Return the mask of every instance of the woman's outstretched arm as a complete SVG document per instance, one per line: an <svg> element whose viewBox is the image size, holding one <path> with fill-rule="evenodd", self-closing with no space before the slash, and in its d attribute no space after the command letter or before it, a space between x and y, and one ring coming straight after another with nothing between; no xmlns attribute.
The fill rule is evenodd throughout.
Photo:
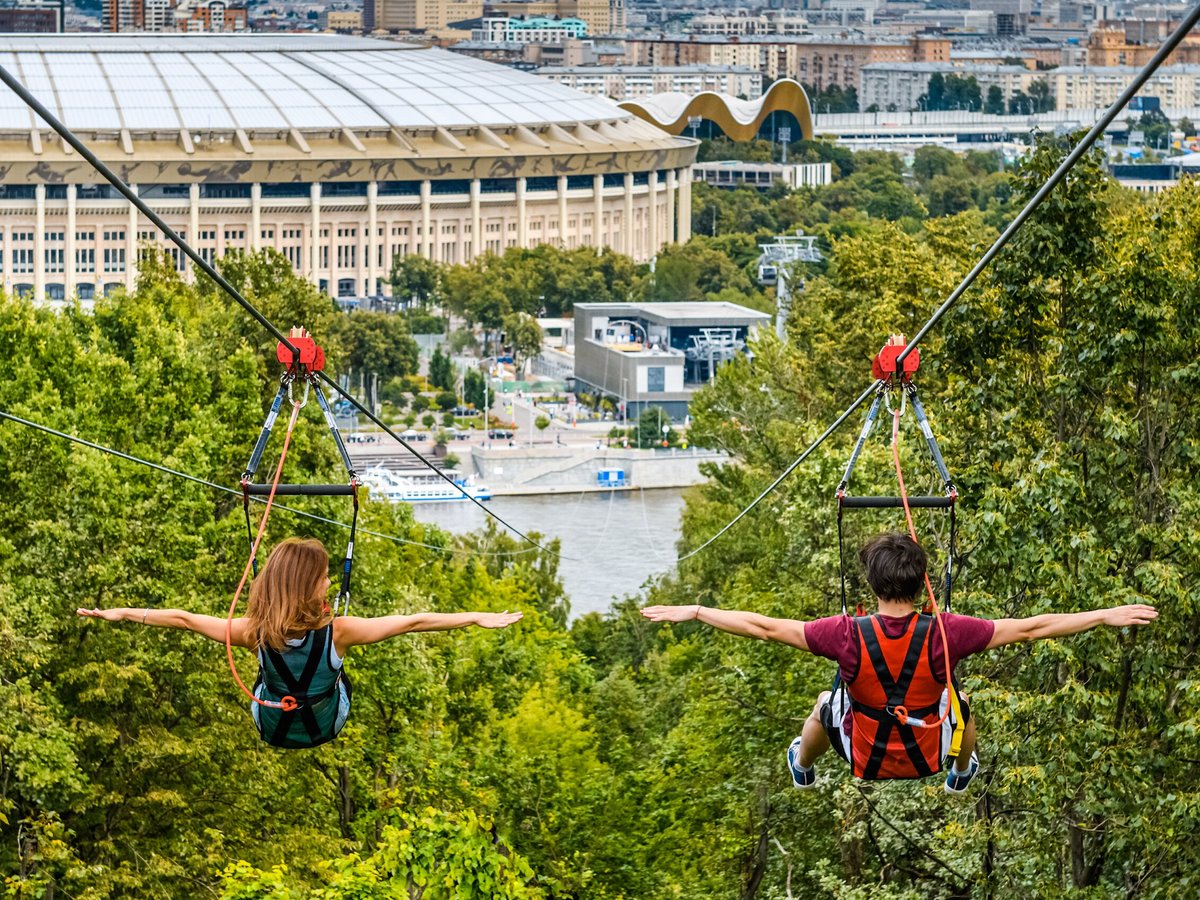
<svg viewBox="0 0 1200 900"><path fill-rule="evenodd" d="M335 643L339 648L375 643L399 635L408 633L451 630L471 626L487 628L504 628L518 621L523 617L523 613L505 611L501 613L471 612L442 614L438 613L419 613L408 615L396 615L368 618L344 616L334 619Z"/></svg>
<svg viewBox="0 0 1200 900"><path fill-rule="evenodd" d="M114 622L126 621L156 627L174 628L194 632L217 642L225 643L227 619L176 609L135 608L90 609L79 608L75 611L80 616ZM236 618L232 620L231 641L234 646L250 647L244 618Z"/></svg>

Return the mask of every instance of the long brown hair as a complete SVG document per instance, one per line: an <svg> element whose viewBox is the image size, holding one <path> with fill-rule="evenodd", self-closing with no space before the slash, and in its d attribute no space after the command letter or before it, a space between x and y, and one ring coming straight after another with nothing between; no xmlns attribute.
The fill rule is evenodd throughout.
<svg viewBox="0 0 1200 900"><path fill-rule="evenodd" d="M324 581L328 575L329 557L322 543L315 539L287 538L274 548L262 570L252 583L246 620L249 630L258 648L268 647L279 652L285 648L287 638L323 627L330 619Z"/></svg>

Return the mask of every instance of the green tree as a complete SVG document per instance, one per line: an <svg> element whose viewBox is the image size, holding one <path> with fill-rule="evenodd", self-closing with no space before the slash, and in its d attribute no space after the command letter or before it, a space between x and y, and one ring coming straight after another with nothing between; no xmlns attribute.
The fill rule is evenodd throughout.
<svg viewBox="0 0 1200 900"><path fill-rule="evenodd" d="M414 253L394 258L389 279L394 297L424 307L439 300L443 275L442 266L425 257Z"/></svg>
<svg viewBox="0 0 1200 900"><path fill-rule="evenodd" d="M514 359L514 366L517 373L524 373L528 360L541 352L542 344L542 330L534 317L526 313L514 313L505 319L503 324L507 346L511 347Z"/></svg>
<svg viewBox="0 0 1200 900"><path fill-rule="evenodd" d="M428 380L434 387L450 391L455 389L455 378L451 359L442 353L440 347L436 347L430 359Z"/></svg>
<svg viewBox="0 0 1200 900"><path fill-rule="evenodd" d="M1004 115L1006 110L1003 93L999 86L995 85L991 85L988 89L984 106L984 112L993 115Z"/></svg>

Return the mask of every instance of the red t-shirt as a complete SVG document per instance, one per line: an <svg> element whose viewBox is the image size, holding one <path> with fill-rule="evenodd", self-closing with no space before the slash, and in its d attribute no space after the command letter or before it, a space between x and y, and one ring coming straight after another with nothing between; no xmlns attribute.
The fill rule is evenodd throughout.
<svg viewBox="0 0 1200 900"><path fill-rule="evenodd" d="M804 635L810 651L816 655L837 661L843 682L850 683L857 677L860 664L860 645L852 617L847 614L818 619L804 624ZM993 636L995 628L994 621L947 613L943 613L939 615L944 626L952 671L959 661L986 648ZM945 683L946 678L941 629L933 627L929 644L932 672L937 681ZM899 637L904 631L911 616L899 617L879 615L883 630L888 637Z"/></svg>

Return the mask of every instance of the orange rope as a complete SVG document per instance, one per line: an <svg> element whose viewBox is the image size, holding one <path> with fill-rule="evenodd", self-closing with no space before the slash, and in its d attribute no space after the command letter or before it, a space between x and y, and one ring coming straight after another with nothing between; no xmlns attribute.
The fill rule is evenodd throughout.
<svg viewBox="0 0 1200 900"><path fill-rule="evenodd" d="M288 425L280 458L277 464L257 535L252 546L249 558L231 604L226 622L225 637L228 664L236 682L244 694L260 706L288 710L295 709L297 704L294 698L286 696L279 702L263 700L255 696L246 686L240 677L235 664L232 651L232 627L235 611L242 592L250 576L260 543L264 535L272 505L301 405L300 401L293 401L293 408Z"/></svg>
<svg viewBox="0 0 1200 900"><path fill-rule="evenodd" d="M897 409L893 411L892 446L894 463L899 485L899 491L910 535L913 542L919 544L908 500L899 454L899 427L901 412ZM946 682L945 687L947 691L953 690L950 683L951 673L947 639L943 622L940 616L927 569L924 576L928 597L928 608L933 614L942 639ZM902 723L927 727L938 727L950 713L951 704L947 703L946 711L935 721L910 720L904 707L897 707L895 713Z"/></svg>

